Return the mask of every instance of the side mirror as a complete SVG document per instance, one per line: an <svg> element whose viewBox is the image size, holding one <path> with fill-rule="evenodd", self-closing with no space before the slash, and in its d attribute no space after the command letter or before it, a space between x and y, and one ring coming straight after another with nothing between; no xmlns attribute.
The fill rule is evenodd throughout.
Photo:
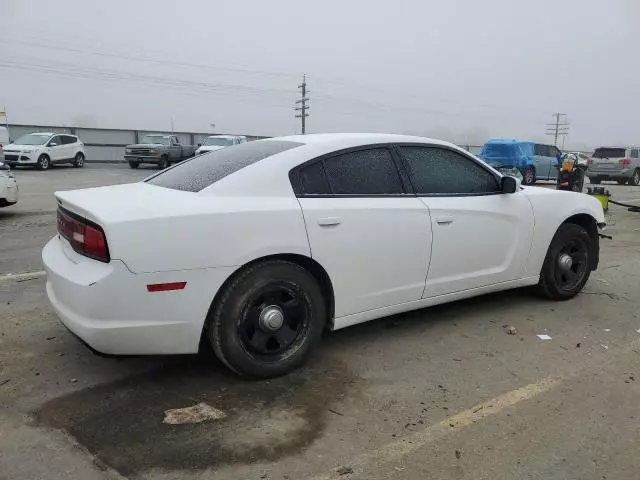
<svg viewBox="0 0 640 480"><path fill-rule="evenodd" d="M198 143L197 146L200 147L202 146L202 143Z"/></svg>
<svg viewBox="0 0 640 480"><path fill-rule="evenodd" d="M50 147L54 147L57 146L57 143L55 142L51 142L47 145Z"/></svg>
<svg viewBox="0 0 640 480"><path fill-rule="evenodd" d="M503 176L501 179L501 190L503 194L511 194L517 192L519 188L518 181L516 178L509 176Z"/></svg>

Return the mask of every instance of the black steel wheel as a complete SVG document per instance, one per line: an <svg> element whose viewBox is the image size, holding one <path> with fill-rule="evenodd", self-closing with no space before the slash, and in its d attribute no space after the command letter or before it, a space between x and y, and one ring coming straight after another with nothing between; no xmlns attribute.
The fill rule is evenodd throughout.
<svg viewBox="0 0 640 480"><path fill-rule="evenodd" d="M285 374L301 365L320 338L326 322L326 304L320 286L312 274L297 264L281 260L271 260L248 267L236 275L223 290L211 309L206 324L206 334L218 358L231 369L242 376L257 378L269 378Z"/></svg>
<svg viewBox="0 0 640 480"><path fill-rule="evenodd" d="M572 298L580 292L589 278L592 269L594 250L594 245L588 233L582 226L574 224L562 224L556 233L549 247L540 276L539 287L542 294L548 298L556 300L566 300Z"/></svg>

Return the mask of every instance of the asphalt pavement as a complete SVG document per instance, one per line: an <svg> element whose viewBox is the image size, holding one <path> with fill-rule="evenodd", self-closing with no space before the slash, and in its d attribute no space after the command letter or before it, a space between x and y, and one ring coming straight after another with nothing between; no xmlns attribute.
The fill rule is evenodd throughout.
<svg viewBox="0 0 640 480"><path fill-rule="evenodd" d="M308 366L288 376L270 381L242 381L209 356L110 358L96 356L63 328L45 299L40 250L56 231L54 191L136 181L154 172L116 165L88 165L82 169L58 167L46 172L17 170L21 199L17 206L0 209L0 479L76 479L138 478L147 479L433 479L637 479L640 470L638 421L640 416L640 215L612 205L608 216L610 240L602 240L601 264L579 297L560 304L539 299L529 289L506 292L370 322L326 335ZM194 424L172 425L163 422L166 410L194 406L202 401L223 413L224 418ZM614 198L640 205L640 188L609 184Z"/></svg>

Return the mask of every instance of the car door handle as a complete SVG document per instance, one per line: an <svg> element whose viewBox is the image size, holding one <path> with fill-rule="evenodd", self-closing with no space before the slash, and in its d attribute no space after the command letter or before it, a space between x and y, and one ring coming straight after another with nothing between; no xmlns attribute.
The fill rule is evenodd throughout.
<svg viewBox="0 0 640 480"><path fill-rule="evenodd" d="M436 218L436 223L439 225L448 225L453 223L454 222L454 218L452 217L447 217L449 216L445 217L440 217Z"/></svg>
<svg viewBox="0 0 640 480"><path fill-rule="evenodd" d="M323 226L332 226L339 225L341 222L340 218L336 217L325 217L327 218L322 218L318 219L318 225Z"/></svg>

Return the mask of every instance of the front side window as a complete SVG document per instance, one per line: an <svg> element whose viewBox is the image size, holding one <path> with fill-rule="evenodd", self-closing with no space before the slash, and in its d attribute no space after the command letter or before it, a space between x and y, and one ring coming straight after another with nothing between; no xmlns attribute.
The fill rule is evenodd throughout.
<svg viewBox="0 0 640 480"><path fill-rule="evenodd" d="M54 142L56 145L57 146L59 146L63 144L62 140L62 136L58 135L57 135L53 137L52 137L48 145L49 146L53 146Z"/></svg>
<svg viewBox="0 0 640 480"><path fill-rule="evenodd" d="M271 140L264 140L242 144L234 148L225 148L203 154L182 162L147 179L147 183L161 187L192 192L198 192L227 176L232 174L252 164L272 156L302 145L298 142Z"/></svg>
<svg viewBox="0 0 640 480"><path fill-rule="evenodd" d="M633 149L632 151L631 149L630 156L632 158L639 158L638 151L637 149Z"/></svg>
<svg viewBox="0 0 640 480"><path fill-rule="evenodd" d="M500 191L499 184L496 176L473 160L455 151L440 147L402 146L398 148L405 160L409 177L418 195L472 195L496 193Z"/></svg>

